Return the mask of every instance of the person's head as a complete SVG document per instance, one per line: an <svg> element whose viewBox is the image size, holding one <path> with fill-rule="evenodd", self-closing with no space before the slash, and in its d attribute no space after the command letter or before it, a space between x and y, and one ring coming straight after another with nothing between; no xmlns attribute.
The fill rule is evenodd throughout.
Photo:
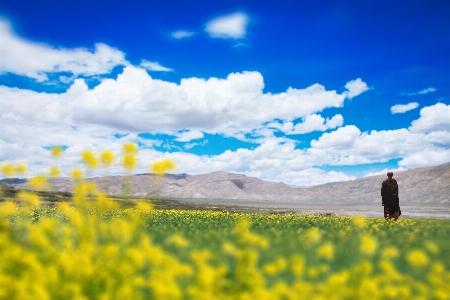
<svg viewBox="0 0 450 300"><path fill-rule="evenodd" d="M389 171L387 174L388 178L392 178L393 176L393 172Z"/></svg>

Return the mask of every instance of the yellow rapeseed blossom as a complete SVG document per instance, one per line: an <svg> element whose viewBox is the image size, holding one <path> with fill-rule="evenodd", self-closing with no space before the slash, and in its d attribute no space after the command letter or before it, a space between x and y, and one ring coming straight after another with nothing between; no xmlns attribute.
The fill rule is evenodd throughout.
<svg viewBox="0 0 450 300"><path fill-rule="evenodd" d="M179 234L174 234L166 239L166 243L170 245L173 245L180 248L184 248L188 246L189 244L189 242Z"/></svg>
<svg viewBox="0 0 450 300"><path fill-rule="evenodd" d="M320 242L322 234L321 233L317 227L309 228L305 235L306 241L307 243L311 244L315 244Z"/></svg>
<svg viewBox="0 0 450 300"><path fill-rule="evenodd" d="M39 205L41 201L40 197L32 193L21 191L23 192L19 192L16 197L25 201L26 204L32 206L37 206Z"/></svg>
<svg viewBox="0 0 450 300"><path fill-rule="evenodd" d="M96 168L98 163L96 158L92 151L88 150L84 150L82 153L82 161L90 168Z"/></svg>
<svg viewBox="0 0 450 300"><path fill-rule="evenodd" d="M10 177L14 176L15 174L15 169L13 165L9 163L4 163L0 168L0 172L4 175Z"/></svg>
<svg viewBox="0 0 450 300"><path fill-rule="evenodd" d="M50 168L49 173L50 177L59 177L60 175L60 169L56 166L54 166Z"/></svg>
<svg viewBox="0 0 450 300"><path fill-rule="evenodd" d="M386 259L394 259L398 257L399 255L399 251L396 247L392 246L388 246L382 250L382 257Z"/></svg>
<svg viewBox="0 0 450 300"><path fill-rule="evenodd" d="M19 174L26 174L27 172L27 168L26 164L21 163L23 164L18 164L15 169L17 170L15 171Z"/></svg>
<svg viewBox="0 0 450 300"><path fill-rule="evenodd" d="M0 216L2 216L7 217L16 213L17 211L17 207L14 202L8 201L7 201L0 204Z"/></svg>
<svg viewBox="0 0 450 300"><path fill-rule="evenodd" d="M97 197L96 201L95 208L102 212L117 209L119 208L119 205L106 195L107 194L101 193L97 193Z"/></svg>
<svg viewBox="0 0 450 300"><path fill-rule="evenodd" d="M104 166L108 166L114 163L115 159L115 156L113 152L109 150L103 150L100 154L100 161Z"/></svg>
<svg viewBox="0 0 450 300"><path fill-rule="evenodd" d="M353 218L353 222L355 226L359 228L363 228L366 227L366 221L364 217L358 216L356 216Z"/></svg>
<svg viewBox="0 0 450 300"><path fill-rule="evenodd" d="M330 261L334 258L334 249L333 244L332 244L328 242L319 247L319 248L317 251L317 255L319 258L323 258Z"/></svg>
<svg viewBox="0 0 450 300"><path fill-rule="evenodd" d="M374 255L377 249L377 242L375 238L373 236L369 235L363 235L361 239L360 246L360 252L363 254L370 256Z"/></svg>
<svg viewBox="0 0 450 300"><path fill-rule="evenodd" d="M31 188L36 189L45 189L49 187L49 185L46 176L42 175L37 175L28 180L28 184Z"/></svg>
<svg viewBox="0 0 450 300"><path fill-rule="evenodd" d="M63 151L62 147L58 146L55 146L51 148L50 153L51 151L51 156L56 157L54 158L58 158L62 155Z"/></svg>
<svg viewBox="0 0 450 300"><path fill-rule="evenodd" d="M291 265L290 263L292 273L297 277L302 276L305 270L305 265L306 261L304 257L298 254L294 254L291 258Z"/></svg>
<svg viewBox="0 0 450 300"><path fill-rule="evenodd" d="M263 266L263 270L266 271L264 272L270 275L276 275L282 272L286 269L287 264L285 259L282 257L277 257L277 258L274 262L268 263Z"/></svg>
<svg viewBox="0 0 450 300"><path fill-rule="evenodd" d="M429 259L425 252L419 249L416 249L409 252L406 257L409 264L415 267L419 267L419 268L423 267L427 265L429 261Z"/></svg>
<svg viewBox="0 0 450 300"><path fill-rule="evenodd" d="M78 180L83 178L84 176L83 172L79 169L73 169L70 174L71 178L74 179L78 179Z"/></svg>
<svg viewBox="0 0 450 300"><path fill-rule="evenodd" d="M174 170L176 167L176 165L174 161L170 159L162 159L164 160L155 161L151 166L151 172L155 173L159 175L163 175L165 173L169 170Z"/></svg>
<svg viewBox="0 0 450 300"><path fill-rule="evenodd" d="M132 142L128 142L123 145L123 151L126 153L133 153L137 152L138 147L137 144L136 144Z"/></svg>
<svg viewBox="0 0 450 300"><path fill-rule="evenodd" d="M145 213L148 213L152 211L153 209L153 207L150 202L143 200L138 200L136 203L136 209Z"/></svg>
<svg viewBox="0 0 450 300"><path fill-rule="evenodd" d="M440 249L439 248L435 243L430 241L426 241L425 244L424 243L426 249L431 253L435 255L439 254L440 253Z"/></svg>
<svg viewBox="0 0 450 300"><path fill-rule="evenodd" d="M134 153L127 153L123 156L122 161L123 165L125 169L129 172L136 168L137 166L137 159Z"/></svg>

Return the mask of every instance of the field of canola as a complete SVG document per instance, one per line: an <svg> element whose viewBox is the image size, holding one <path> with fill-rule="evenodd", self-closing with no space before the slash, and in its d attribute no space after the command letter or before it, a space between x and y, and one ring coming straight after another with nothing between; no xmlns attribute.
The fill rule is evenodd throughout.
<svg viewBox="0 0 450 300"><path fill-rule="evenodd" d="M450 220L400 219L396 221L358 217L328 217L308 215L283 215L241 214L228 212L168 210L154 209L145 200L137 201L134 208L122 208L91 184L82 180L82 170L72 170L71 177L78 182L70 202L62 202L53 207L42 206L40 197L32 192L20 191L15 198L0 203L0 299L206 299L450 299ZM99 160L106 168L115 161L112 151L103 151L98 159L88 150L81 155L88 169L96 168ZM122 163L129 174L136 166L137 145L130 143L124 146ZM166 160L151 164L151 171L160 175L176 166L173 162ZM4 164L0 170L6 176L26 172L26 166ZM46 175L37 175L27 182L31 188L49 188ZM49 177L59 177L60 170L54 165L49 172ZM62 154L61 148L54 147L51 154L56 158Z"/></svg>
<svg viewBox="0 0 450 300"><path fill-rule="evenodd" d="M395 222L382 219L285 215L236 214L227 212L164 210L154 210L144 201L138 202L135 208L119 209L112 201L101 195L94 199L75 198L76 206L63 203L53 208L38 206L38 199L31 194L19 195L34 206L17 206L12 202L5 202L0 207L0 299L450 299L450 221L401 219Z"/></svg>

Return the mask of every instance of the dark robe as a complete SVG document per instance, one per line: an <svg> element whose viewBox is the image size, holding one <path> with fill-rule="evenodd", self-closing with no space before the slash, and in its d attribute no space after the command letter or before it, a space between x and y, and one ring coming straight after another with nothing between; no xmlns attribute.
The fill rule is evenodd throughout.
<svg viewBox="0 0 450 300"><path fill-rule="evenodd" d="M389 179L384 180L382 184L381 192L382 200L382 204L384 207L384 217L387 219L392 219L392 218L396 220L401 214L399 203L398 190L398 185L396 180L392 178L387 178Z"/></svg>

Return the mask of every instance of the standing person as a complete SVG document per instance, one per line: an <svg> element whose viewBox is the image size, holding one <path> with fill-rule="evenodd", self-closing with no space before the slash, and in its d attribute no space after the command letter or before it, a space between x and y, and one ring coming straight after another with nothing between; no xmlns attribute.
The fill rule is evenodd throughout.
<svg viewBox="0 0 450 300"><path fill-rule="evenodd" d="M384 207L384 219L392 219L396 220L401 214L399 203L398 190L398 185L396 180L392 178L393 176L393 172L388 172L387 174L388 178L382 182L381 192L382 200L382 204Z"/></svg>

